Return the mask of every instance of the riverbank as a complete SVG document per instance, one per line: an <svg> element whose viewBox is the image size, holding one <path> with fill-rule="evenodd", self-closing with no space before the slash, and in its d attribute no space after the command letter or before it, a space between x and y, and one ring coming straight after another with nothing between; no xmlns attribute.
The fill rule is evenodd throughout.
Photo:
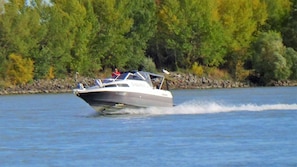
<svg viewBox="0 0 297 167"><path fill-rule="evenodd" d="M254 87L258 86L251 83L245 82L240 82L229 80L215 79L204 77L199 77L195 75L191 74L177 73L171 73L168 77L167 75L169 89L200 89L223 88L235 88ZM16 86L12 86L5 88L0 88L0 95L17 94L26 94L49 93L68 93L73 91L71 90L77 86L74 78L67 78L65 79L41 80L35 80L30 83L23 85ZM297 86L297 81L280 81L271 84L270 86ZM79 77L77 81L82 82L86 85L92 85L94 82L94 78Z"/></svg>

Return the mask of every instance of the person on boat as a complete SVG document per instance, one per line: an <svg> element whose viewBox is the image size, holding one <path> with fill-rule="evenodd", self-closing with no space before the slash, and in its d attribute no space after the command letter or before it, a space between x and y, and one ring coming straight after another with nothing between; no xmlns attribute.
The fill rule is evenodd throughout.
<svg viewBox="0 0 297 167"><path fill-rule="evenodd" d="M116 67L113 73L112 74L113 79L114 78L120 75L120 73L118 69Z"/></svg>

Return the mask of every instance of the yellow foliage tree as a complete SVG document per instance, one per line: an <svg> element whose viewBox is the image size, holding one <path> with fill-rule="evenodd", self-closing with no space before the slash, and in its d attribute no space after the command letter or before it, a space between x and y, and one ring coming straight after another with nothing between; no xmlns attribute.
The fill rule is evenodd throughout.
<svg viewBox="0 0 297 167"><path fill-rule="evenodd" d="M46 79L47 77L48 80L53 79L55 78L54 71L54 67L51 66L49 69Z"/></svg>
<svg viewBox="0 0 297 167"><path fill-rule="evenodd" d="M15 54L11 54L10 56L9 54L8 67L6 72L7 76L7 81L8 81L13 85L23 84L27 83L33 79L33 75L34 67L33 61L30 59L26 59L22 58L22 56Z"/></svg>

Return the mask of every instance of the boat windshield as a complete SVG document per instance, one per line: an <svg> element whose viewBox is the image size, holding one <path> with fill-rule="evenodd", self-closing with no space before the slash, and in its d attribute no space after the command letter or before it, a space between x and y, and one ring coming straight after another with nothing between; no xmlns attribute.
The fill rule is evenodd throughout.
<svg viewBox="0 0 297 167"><path fill-rule="evenodd" d="M132 80L146 80L140 75L138 74L140 73L134 72L136 73L127 72L126 73L122 73L121 75L116 78L116 80L123 80L127 79Z"/></svg>
<svg viewBox="0 0 297 167"><path fill-rule="evenodd" d="M145 81L152 87L159 89L161 89L164 81L165 80L164 76L148 72L142 71L129 71L127 72L121 73L120 75L113 79L112 79L113 81L120 80L140 80Z"/></svg>

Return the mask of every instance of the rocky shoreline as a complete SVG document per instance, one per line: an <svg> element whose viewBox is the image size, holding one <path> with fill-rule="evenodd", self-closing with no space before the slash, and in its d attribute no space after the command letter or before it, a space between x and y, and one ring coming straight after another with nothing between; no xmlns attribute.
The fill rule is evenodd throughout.
<svg viewBox="0 0 297 167"><path fill-rule="evenodd" d="M200 89L223 88L237 88L256 87L257 85L245 82L239 82L230 80L214 79L209 78L205 77L199 77L192 74L172 73L168 77L168 85L170 89ZM71 90L77 86L74 78L67 78L65 79L41 80L35 80L28 84L17 86L13 86L5 88L0 88L0 95L19 94L27 94L58 93L69 93L73 91ZM272 84L269 86L297 86L297 82L289 81L280 81ZM82 82L86 85L92 85L94 82L94 78L78 77L78 81Z"/></svg>

